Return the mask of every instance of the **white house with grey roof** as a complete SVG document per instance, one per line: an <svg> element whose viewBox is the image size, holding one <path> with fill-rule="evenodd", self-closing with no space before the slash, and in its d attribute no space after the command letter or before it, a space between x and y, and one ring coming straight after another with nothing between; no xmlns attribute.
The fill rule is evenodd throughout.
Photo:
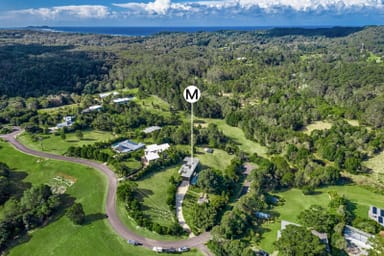
<svg viewBox="0 0 384 256"><path fill-rule="evenodd" d="M183 180L191 181L191 178L197 169L199 165L199 159L197 158L185 157L183 161L184 162L180 169L179 168L179 173L181 176Z"/></svg>
<svg viewBox="0 0 384 256"><path fill-rule="evenodd" d="M144 151L144 157L146 162L154 161L155 160L159 159L160 157L159 153L160 153L168 149L169 149L170 145L167 143L163 144L161 144L159 145L155 144L147 145Z"/></svg>

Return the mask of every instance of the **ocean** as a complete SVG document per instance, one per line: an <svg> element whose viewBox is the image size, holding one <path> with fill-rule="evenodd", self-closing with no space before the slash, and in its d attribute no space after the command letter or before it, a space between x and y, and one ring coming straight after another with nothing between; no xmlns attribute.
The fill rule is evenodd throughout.
<svg viewBox="0 0 384 256"><path fill-rule="evenodd" d="M244 27L51 27L46 30L51 30L61 32L89 33L94 34L101 34L125 36L147 36L156 34L164 32L198 32L202 31L207 32L213 32L223 30L249 31L270 29L272 27L248 27L242 26Z"/></svg>

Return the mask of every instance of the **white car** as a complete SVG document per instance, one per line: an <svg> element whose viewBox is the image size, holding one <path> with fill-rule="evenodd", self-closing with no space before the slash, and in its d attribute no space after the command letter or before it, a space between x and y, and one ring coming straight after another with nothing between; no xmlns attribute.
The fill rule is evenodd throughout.
<svg viewBox="0 0 384 256"><path fill-rule="evenodd" d="M153 250L155 252L163 252L163 248L161 247L153 247L152 251Z"/></svg>

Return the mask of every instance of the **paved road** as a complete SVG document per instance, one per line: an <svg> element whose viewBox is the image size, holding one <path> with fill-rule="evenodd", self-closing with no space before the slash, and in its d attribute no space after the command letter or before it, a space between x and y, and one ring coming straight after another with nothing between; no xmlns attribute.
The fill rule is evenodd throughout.
<svg viewBox="0 0 384 256"><path fill-rule="evenodd" d="M182 226L184 230L191 234L191 230L187 223L185 221L182 210L182 204L185 196L188 190L189 186L189 181L182 181L177 190L176 197L176 214L179 224Z"/></svg>
<svg viewBox="0 0 384 256"><path fill-rule="evenodd" d="M106 203L106 212L110 224L117 234L118 233L124 240L132 239L141 242L143 246L151 249L155 246L166 248L174 247L174 248L186 246L189 247L193 247L201 249L204 254L210 255L208 250L204 245L211 237L210 233L206 232L198 236L184 240L172 241L162 241L146 238L134 233L126 228L119 218L116 211L116 192L118 183L114 172L105 165L89 160L78 158L69 157L33 150L26 147L15 139L17 135L23 132L22 130L17 130L10 134L0 136L2 138L10 143L18 150L24 153L35 156L82 164L96 169L106 175L108 179L108 191Z"/></svg>

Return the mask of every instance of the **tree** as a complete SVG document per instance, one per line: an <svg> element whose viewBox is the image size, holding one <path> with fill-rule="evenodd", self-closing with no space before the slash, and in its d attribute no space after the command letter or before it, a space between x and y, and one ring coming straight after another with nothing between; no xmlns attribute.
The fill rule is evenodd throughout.
<svg viewBox="0 0 384 256"><path fill-rule="evenodd" d="M372 249L369 250L369 256L379 256L384 255L384 237L380 235L376 235L370 239L370 244L371 242Z"/></svg>
<svg viewBox="0 0 384 256"><path fill-rule="evenodd" d="M85 218L85 214L81 203L75 203L67 210L66 215L74 224L80 225L84 222Z"/></svg>
<svg viewBox="0 0 384 256"><path fill-rule="evenodd" d="M207 169L200 172L199 177L197 184L200 187L205 191L209 193L214 193L219 194L221 191L223 187L223 177L220 175L215 171L211 169Z"/></svg>
<svg viewBox="0 0 384 256"><path fill-rule="evenodd" d="M321 243L320 239L314 235L308 230L304 227L297 226L293 225L288 225L281 233L281 237L275 244L276 247L282 255L287 256L305 255L312 256L318 256L327 255L326 250L326 245Z"/></svg>
<svg viewBox="0 0 384 256"><path fill-rule="evenodd" d="M61 139L64 140L66 139L66 135L64 129L61 129L60 134Z"/></svg>
<svg viewBox="0 0 384 256"><path fill-rule="evenodd" d="M316 205L311 205L310 208L303 211L299 214L298 218L300 222L301 223L305 226L309 228L312 228L320 232L326 232L331 233L331 232L338 221L336 216L332 214L330 214L327 210L320 206Z"/></svg>

